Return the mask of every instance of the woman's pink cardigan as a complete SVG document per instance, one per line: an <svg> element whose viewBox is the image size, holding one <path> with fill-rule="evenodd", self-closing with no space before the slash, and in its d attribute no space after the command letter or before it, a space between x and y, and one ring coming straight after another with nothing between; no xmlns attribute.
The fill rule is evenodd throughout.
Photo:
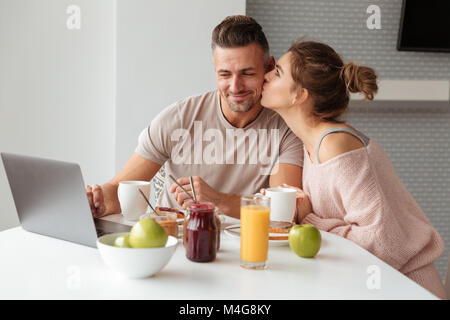
<svg viewBox="0 0 450 320"><path fill-rule="evenodd" d="M310 196L313 212L305 217L301 223L310 223L322 230L340 235L356 243L404 274L440 298L446 298L446 293L434 262L444 252L444 244L439 234L432 226L419 206L398 177L387 155L374 139L370 139L369 144L365 147L342 154L321 164L311 163L308 153L304 149L303 190Z"/></svg>

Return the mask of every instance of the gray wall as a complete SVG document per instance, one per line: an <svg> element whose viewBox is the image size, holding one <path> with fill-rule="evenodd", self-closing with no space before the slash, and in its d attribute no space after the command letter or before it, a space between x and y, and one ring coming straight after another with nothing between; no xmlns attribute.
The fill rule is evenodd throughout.
<svg viewBox="0 0 450 320"><path fill-rule="evenodd" d="M202 0L182 1L178 0L158 1L136 0L117 0L117 94L116 117L116 172L122 167L135 150L138 135L160 111L174 102L185 97L211 90L216 87L210 43L212 29L227 15L245 14L245 0L220 1ZM150 202L155 203L155 190L164 186L158 175L153 181Z"/></svg>
<svg viewBox="0 0 450 320"><path fill-rule="evenodd" d="M42 0L38 1L16 0L0 0L0 151L31 155L80 163L86 183L100 183L110 178L114 172L114 80L115 1L105 0L92 1L88 0ZM17 225L18 219L3 166L0 164L0 230ZM68 30L66 22L70 15L66 13L67 6L77 4L81 9L81 30Z"/></svg>
<svg viewBox="0 0 450 320"><path fill-rule="evenodd" d="M0 151L25 154L80 163L86 184L102 184L110 180L131 155L137 143L138 134L160 110L178 99L214 88L215 82L210 45L210 39L212 28L228 14L245 14L245 0L220 1L194 0L187 2L179 0L159 1L127 0L0 0ZM15 226L19 223L3 165L0 165L0 230ZM81 11L81 29L69 31L65 24L71 14L66 12L68 5L77 5Z"/></svg>
<svg viewBox="0 0 450 320"><path fill-rule="evenodd" d="M342 55L345 62L352 60L361 64L366 64L376 69L380 79L399 80L450 80L450 53L398 52L396 48L401 6L401 0L379 0L375 1L349 0L332 1L320 0L247 0L247 14L254 17L262 25L271 46L272 53L277 59L287 50L291 43L300 37L305 36L309 39L326 42ZM450 113L449 103L423 102L379 102L367 104L354 103L346 116L348 122L374 138L382 145L390 157L400 177L445 241L447 250L436 263L442 278L445 274L450 245ZM365 11L371 3L378 5L381 10L381 30L369 30L366 26L366 21L370 14Z"/></svg>
<svg viewBox="0 0 450 320"><path fill-rule="evenodd" d="M202 0L181 1L177 0L158 1L136 0L117 0L117 87L116 152L116 170L120 169L132 154L137 144L137 138L139 134L159 112L172 103L185 97L205 92L216 88L215 78L210 41L213 28L228 15L245 14L245 0L220 1Z"/></svg>

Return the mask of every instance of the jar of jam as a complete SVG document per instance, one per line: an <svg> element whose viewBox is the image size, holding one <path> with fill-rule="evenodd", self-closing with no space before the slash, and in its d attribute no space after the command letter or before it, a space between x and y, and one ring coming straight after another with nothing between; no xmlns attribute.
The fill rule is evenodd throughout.
<svg viewBox="0 0 450 320"><path fill-rule="evenodd" d="M184 237L186 252L186 256L189 260L197 262L209 262L215 260L217 248L217 242L219 231L216 223L215 206L213 203L205 202L195 202L187 209L188 216L184 233Z"/></svg>
<svg viewBox="0 0 450 320"><path fill-rule="evenodd" d="M219 208L217 207L215 207L214 211L215 215L215 219L218 232L217 233L217 252L219 251L220 247L221 228L221 224L222 224L221 220L219 217ZM183 246L186 247L186 229L187 223L189 219L189 212L187 211L185 216L184 221L182 225L183 233Z"/></svg>

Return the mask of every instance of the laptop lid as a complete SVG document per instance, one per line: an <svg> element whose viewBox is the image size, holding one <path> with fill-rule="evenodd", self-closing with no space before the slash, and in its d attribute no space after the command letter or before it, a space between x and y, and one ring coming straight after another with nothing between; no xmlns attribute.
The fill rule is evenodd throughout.
<svg viewBox="0 0 450 320"><path fill-rule="evenodd" d="M80 168L78 164L27 156L7 153L1 153L6 174L20 221L23 228L28 231L77 243L96 248L97 234L85 191L85 187Z"/></svg>

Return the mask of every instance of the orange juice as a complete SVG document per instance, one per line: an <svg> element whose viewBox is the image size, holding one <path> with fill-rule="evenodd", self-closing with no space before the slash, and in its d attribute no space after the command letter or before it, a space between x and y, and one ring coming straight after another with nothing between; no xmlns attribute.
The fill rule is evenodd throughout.
<svg viewBox="0 0 450 320"><path fill-rule="evenodd" d="M269 234L270 210L267 206L253 205L241 206L241 264L242 266L256 269L265 267L265 263L267 259Z"/></svg>

